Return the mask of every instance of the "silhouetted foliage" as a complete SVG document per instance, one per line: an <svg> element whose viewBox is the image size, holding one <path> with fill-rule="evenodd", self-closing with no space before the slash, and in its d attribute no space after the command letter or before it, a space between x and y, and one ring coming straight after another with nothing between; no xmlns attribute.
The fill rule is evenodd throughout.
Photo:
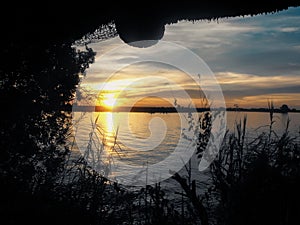
<svg viewBox="0 0 300 225"><path fill-rule="evenodd" d="M257 5L249 2L245 7L243 2L217 8L215 3L205 3L197 7L191 4L159 4L159 13L151 7L141 10L137 18L132 15L128 18L128 9L135 9L128 4L126 8L115 8L115 3L101 11L98 7L83 8L77 16L78 5L64 7L52 4L38 8L27 5L16 5L6 8L8 13L1 13L2 43L0 69L0 100L1 108L0 131L0 179L1 185L0 218L2 224L156 224L196 224L193 216L177 210L167 198L159 185L152 187L148 186L136 193L125 190L117 184L109 183L105 178L89 168L84 161L69 162L70 150L67 142L70 130L70 114L71 104L79 79L79 74L84 72L93 61L95 54L90 48L80 52L71 47L71 43L88 33L113 20L117 21L116 28L120 28L123 40L127 41L151 38L158 39L162 38L165 24L176 22L182 19L196 20L201 19L215 19L223 17L271 12L293 5L300 5L295 0ZM220 210L217 215L224 224L270 223L292 224L299 209L299 147L287 133L275 140L270 140L270 135L262 135L246 149L254 153L242 155L245 145L239 137L231 136L212 167L216 195L220 195ZM90 39L107 37L101 33L97 36L90 35ZM203 122L203 127L208 129L210 125L209 120ZM115 27L111 27L111 37L116 35ZM193 202L196 207L201 199L197 197ZM207 140L205 134L200 137L205 144ZM276 216L269 220L272 211ZM205 145L200 145L198 154ZM270 206L267 213L261 213ZM186 188L187 192L192 189Z"/></svg>
<svg viewBox="0 0 300 225"><path fill-rule="evenodd" d="M290 111L291 111L289 107L285 104L284 104L280 107L280 111L283 113L286 113Z"/></svg>
<svg viewBox="0 0 300 225"><path fill-rule="evenodd" d="M216 196L219 196L219 205L215 215L216 215L220 224L240 225L247 224L283 224L287 225L292 224L298 224L298 218L300 195L299 191L300 185L300 148L295 138L291 137L287 130L281 136L277 136L272 128L273 120L272 114L270 111L270 129L269 133L263 133L250 142L245 141L245 133L246 119L236 124L236 132L227 136L219 153L218 158L211 164L211 169Z"/></svg>
<svg viewBox="0 0 300 225"><path fill-rule="evenodd" d="M295 0L275 1L263 0L258 3L253 1L225 1L204 1L198 2L192 1L176 2L162 1L158 3L152 2L148 2L144 5L126 1L121 2L107 1L105 6L101 4L96 6L92 4L86 6L83 4L68 4L64 5L57 2L52 2L41 4L25 1L17 4L13 1L8 3L12 6L6 6L4 11L0 16L0 23L3 30L1 38L6 41L2 43L11 43L17 41L22 41L25 45L29 43L38 43L40 44L58 42L62 43L69 42L73 42L79 39L88 33L95 31L99 26L115 21L117 26L121 27L120 32L124 41L151 39L157 40L161 38L164 30L164 25L177 22L181 20L216 20L220 18L235 16L255 15L265 13L273 13L287 8L291 6L299 6L299 1ZM150 24L153 19L154 23Z"/></svg>
<svg viewBox="0 0 300 225"><path fill-rule="evenodd" d="M0 138L0 172L0 179L3 186L1 194L1 212L12 221L21 219L23 214L27 213L26 218L33 219L32 213L37 210L45 210L48 215L47 209L40 206L48 207L59 214L59 210L54 207L55 203L46 204L54 200L52 196L58 178L63 169L65 158L69 152L66 141L69 131L70 117L71 103L77 85L79 81L79 74L84 72L87 67L93 62L94 52L88 48L82 52L77 51L68 44L41 46L32 45L28 46L13 45L9 46L2 52L0 92L1 115ZM39 216L45 215L40 211ZM41 201L45 203L38 206Z"/></svg>

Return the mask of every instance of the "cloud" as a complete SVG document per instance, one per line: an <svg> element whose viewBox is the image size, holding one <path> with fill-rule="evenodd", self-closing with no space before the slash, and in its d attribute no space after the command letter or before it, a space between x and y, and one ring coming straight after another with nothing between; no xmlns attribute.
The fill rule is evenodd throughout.
<svg viewBox="0 0 300 225"><path fill-rule="evenodd" d="M268 96L288 101L294 105L300 89L300 6L277 13L248 17L236 17L214 21L181 21L175 24L166 25L163 40L173 42L186 47L203 59L215 74L223 90L226 100L230 104L236 101L240 104L261 105ZM187 90L191 96L196 96L196 90L195 83L183 72L172 66L156 63L141 63L124 67L135 56L131 54L132 48L136 51L143 51L131 46L121 52L117 52L109 58L104 60L103 55L119 46L124 44L118 36L109 40L89 45L97 52L96 60L87 71L87 82L91 84L107 83L107 72L117 67L123 69L114 74L113 79L127 80L149 76L156 78L168 78ZM164 81L160 82L144 83L144 85L136 86L127 92L127 97L148 96L152 94L167 94L166 86L176 91L176 85L168 84ZM186 56L171 48L163 47L161 53L163 57L174 56L180 61L188 60ZM152 52L152 47L147 50ZM205 88L210 89L208 84Z"/></svg>
<svg viewBox="0 0 300 225"><path fill-rule="evenodd" d="M224 72L226 73L217 73L216 76L220 84L225 88L227 87L225 86L231 87L229 88L236 87L244 86L246 85L252 89L259 88L266 88L270 87L275 88L283 87L293 85L300 85L300 81L299 77L294 75L278 76L271 76L273 77L266 76L262 76L250 74L241 74L229 72Z"/></svg>
<svg viewBox="0 0 300 225"><path fill-rule="evenodd" d="M249 17L236 17L227 19L223 19L218 22L197 21L193 23L185 21L167 26L164 40L170 41L174 41L188 47L202 58L214 72L219 72L230 71L238 73L248 73L259 74L263 76L268 76L290 74L300 74L300 66L289 66L292 64L299 64L300 54L299 48L300 40L300 7L287 10L279 13Z"/></svg>
<svg viewBox="0 0 300 225"><path fill-rule="evenodd" d="M235 98L234 99L232 98L225 103L227 103L227 107L233 107L235 103L236 104L237 104L241 107L261 107L266 108L268 103L268 101L273 101L275 107L279 107L283 104L287 104L291 108L300 108L300 102L299 104L300 94L298 93L281 93L279 94L259 95L253 95Z"/></svg>
<svg viewBox="0 0 300 225"><path fill-rule="evenodd" d="M299 31L299 27L283 27L278 29L280 30L278 31L285 32L294 32Z"/></svg>

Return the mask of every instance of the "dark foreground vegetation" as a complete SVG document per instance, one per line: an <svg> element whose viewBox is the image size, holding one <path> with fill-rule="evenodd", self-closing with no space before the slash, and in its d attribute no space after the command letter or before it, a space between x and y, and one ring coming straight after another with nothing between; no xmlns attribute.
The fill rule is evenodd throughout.
<svg viewBox="0 0 300 225"><path fill-rule="evenodd" d="M1 110L1 131L0 174L1 188L0 214L1 224L71 224L75 225L122 224L218 224L226 225L261 224L299 224L298 216L300 197L300 154L299 139L288 133L288 125L283 135L277 137L272 128L274 107L269 105L270 123L269 132L260 134L255 140L248 140L246 134L246 120L238 122L234 133L228 133L217 158L210 167L211 181L206 185L200 187L196 180L192 180L190 176L175 173L172 178L176 181L181 192L174 193L182 200L176 204L159 184L143 187L136 191L131 191L109 180L91 169L81 157L74 160L70 158L72 146L71 135L71 114L60 109L69 109L79 77L93 60L95 54L90 48L80 52L66 45L50 46L45 51L38 48L27 49L28 55L16 48L13 55L5 55L4 67L1 72L1 103L7 107ZM199 158L205 148L211 126L210 112L203 114L200 125L199 148L197 152Z"/></svg>
<svg viewBox="0 0 300 225"><path fill-rule="evenodd" d="M73 11L67 13L56 5L47 10L38 11L40 18L44 18L42 27L36 14L36 10L30 7L19 8L14 6L11 14L1 13L2 41L0 69L0 103L1 107L0 132L0 224L70 224L74 225L123 224L219 224L227 225L260 224L299 224L298 214L300 210L300 153L299 140L286 130L281 136L277 136L272 129L274 108L270 107L270 132L260 134L255 140L248 140L246 136L246 120L237 123L235 133L228 133L218 157L210 167L211 181L208 185L199 187L197 182L179 174L174 174L173 179L178 182L178 186L183 191L175 194L180 196L181 202L178 207L166 194L160 185L142 187L139 191L132 192L117 184L109 181L104 177L94 171L80 158L74 161L70 158L72 145L69 143L71 127L71 116L68 112L80 76L93 61L95 54L90 48L80 52L71 47L72 43L80 37L98 27L98 23L88 9L81 16ZM216 18L226 16L253 14L272 11L285 8L290 5L299 5L295 0L289 3L278 3L269 7L264 5L262 9L237 7L233 10L217 8L211 11L215 15L189 16L187 8L180 16L162 23L170 23L182 19ZM201 143L197 154L200 156L205 146L210 127L210 116L206 114L199 139ZM126 34L131 27L119 22L119 32ZM101 14L97 14L100 22L109 23L114 17L101 18ZM145 24L130 24L138 29ZM154 35L158 40L163 34ZM181 4L175 12L180 12ZM151 15L147 14L147 18L155 18ZM54 14L60 19L53 19ZM147 24L152 24L148 19Z"/></svg>

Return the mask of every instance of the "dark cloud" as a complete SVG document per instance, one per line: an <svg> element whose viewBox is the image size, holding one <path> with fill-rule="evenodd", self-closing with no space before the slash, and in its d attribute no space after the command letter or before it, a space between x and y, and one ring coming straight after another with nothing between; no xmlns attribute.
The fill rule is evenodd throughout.
<svg viewBox="0 0 300 225"><path fill-rule="evenodd" d="M238 17L223 19L218 22L198 21L194 23L183 21L174 24L166 25L165 35L162 41L170 41L186 47L203 59L204 61L217 76L222 86L226 99L235 99L250 96L260 96L276 94L298 94L300 90L300 86L296 79L298 76L300 81L300 7L287 9L278 13L248 17ZM162 77L170 77L187 90L191 98L198 98L200 92L193 87L194 83L181 73L179 73L177 68L160 63L146 62L142 62L123 69L123 73L117 74L117 78L128 79L135 77L142 77L146 75L152 75L156 74ZM181 94L174 89L166 90L167 83L164 81L148 88L144 87L136 88L132 92L128 93L128 97L140 97L152 95L181 98ZM107 62L103 62L94 67L94 77L91 77L90 82L105 82L100 79L101 74L95 74L108 67L113 68L117 65L124 65L132 61L129 52L125 51L121 53L119 52L111 59L115 64ZM166 57L173 56L180 62L189 59L174 49L167 49L161 49L161 54L166 55ZM115 43L120 43L116 38ZM98 47L100 50L101 44Z"/></svg>
<svg viewBox="0 0 300 225"><path fill-rule="evenodd" d="M192 23L182 22L178 24L172 25L166 29L166 40L176 41L183 45L188 47L202 58L203 58L213 72L228 72L253 74L262 76L285 75L291 75L300 74L300 6L278 13L248 17L239 17L224 19L217 23L213 22L199 21L193 24Z"/></svg>
<svg viewBox="0 0 300 225"><path fill-rule="evenodd" d="M256 29L249 30L232 37L234 40L231 45L223 45L219 55L217 52L215 57L207 62L214 71L217 72L228 71L238 73L245 73L263 76L286 75L300 75L300 6L280 13L275 14L244 18L235 19L230 21L231 24L235 26L252 26L258 28Z"/></svg>
<svg viewBox="0 0 300 225"><path fill-rule="evenodd" d="M290 75L299 75L300 79L300 51L295 49L278 49L272 50L264 49L259 47L259 49L254 49L252 52L247 49L233 49L232 51L221 54L215 60L208 62L211 68L215 72L221 72L228 71L236 73L245 73L263 76Z"/></svg>
<svg viewBox="0 0 300 225"><path fill-rule="evenodd" d="M299 93L300 87L300 85L296 85L294 86L288 86L276 88L271 87L257 88L253 89L253 87L242 86L239 90L227 90L223 91L224 96L231 98L241 97L252 96L263 95L280 94L286 94Z"/></svg>

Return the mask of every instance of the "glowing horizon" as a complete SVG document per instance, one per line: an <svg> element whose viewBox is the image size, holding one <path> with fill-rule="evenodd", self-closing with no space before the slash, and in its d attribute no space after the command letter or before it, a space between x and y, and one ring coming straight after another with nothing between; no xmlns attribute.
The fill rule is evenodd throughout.
<svg viewBox="0 0 300 225"><path fill-rule="evenodd" d="M278 13L248 17L236 17L219 20L218 22L198 21L193 22L183 21L165 26L165 34L162 40L176 43L186 47L203 59L214 73L223 91L227 107L233 107L237 105L244 108L266 108L269 100L273 101L276 107L286 104L291 108L300 109L300 7L295 7ZM169 78L179 84L190 95L192 100L197 106L201 104L201 91L186 74L176 68L166 65L160 65L153 63L146 63L123 68L112 80L100 79L107 69L117 67L109 61L97 63L101 58L101 54L98 54L95 61L87 71L87 76L91 77L90 87L94 90L102 92L104 100L103 105L109 107L126 106L137 100L139 106L163 106L167 101L161 101L151 97L162 93L166 95L166 99L171 103L175 101L184 106L190 104L178 95L176 87L163 81L159 81L160 77ZM90 44L91 48L98 52L108 51L116 46L124 44L118 36L101 42ZM116 55L113 61L117 62L119 66L125 65L129 55ZM155 78L152 83L139 81L139 79L147 76ZM144 98L144 102L139 100Z"/></svg>

